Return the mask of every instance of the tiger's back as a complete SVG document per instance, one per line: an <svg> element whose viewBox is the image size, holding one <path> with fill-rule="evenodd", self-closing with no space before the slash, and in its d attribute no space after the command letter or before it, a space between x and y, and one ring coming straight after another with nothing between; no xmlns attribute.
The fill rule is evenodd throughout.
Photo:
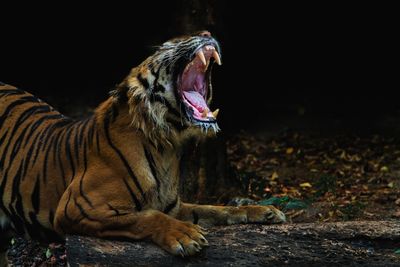
<svg viewBox="0 0 400 267"><path fill-rule="evenodd" d="M52 229L55 212L60 198L64 192L69 180L73 177L73 168L77 165L72 161L69 167L63 154L71 155L71 161L73 152L78 152L78 147L71 146L71 137L78 135L79 123L68 131L66 127L75 124L71 119L65 117L50 106L34 96L24 91L8 85L0 84L0 91L0 221L3 232L11 228L19 234L32 237L39 240L53 240L59 238Z"/></svg>

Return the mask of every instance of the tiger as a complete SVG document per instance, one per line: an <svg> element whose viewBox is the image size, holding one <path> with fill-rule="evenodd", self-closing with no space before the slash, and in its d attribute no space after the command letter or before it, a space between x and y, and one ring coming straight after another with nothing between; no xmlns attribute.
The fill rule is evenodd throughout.
<svg viewBox="0 0 400 267"><path fill-rule="evenodd" d="M214 64L221 65L221 50L219 42L206 30L196 33L170 39L158 47L154 53L137 66L131 69L128 75L114 87L107 98L86 118L74 120L61 114L52 107L26 91L4 83L0 84L0 239L3 255L11 237L16 234L43 242L63 242L67 234L83 235L109 239L150 240L171 254L184 257L196 254L208 245L204 227L248 223L285 223L285 214L273 206L260 206L254 205L235 207L192 204L181 201L179 194L179 168L183 144L190 138L206 138L216 135L220 130L217 120L218 110L211 111L212 92L211 71Z"/></svg>

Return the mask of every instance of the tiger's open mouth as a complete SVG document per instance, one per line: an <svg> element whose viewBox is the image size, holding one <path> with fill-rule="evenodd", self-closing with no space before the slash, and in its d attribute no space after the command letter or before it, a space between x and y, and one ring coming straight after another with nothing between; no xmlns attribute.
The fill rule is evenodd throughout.
<svg viewBox="0 0 400 267"><path fill-rule="evenodd" d="M219 65L221 65L220 55L215 47L211 44L206 44L200 48L194 53L193 58L185 67L180 77L178 91L186 110L186 113L191 122L197 125L200 124L215 124L217 115L219 110L211 111L207 104L207 102L211 80L211 65L215 62Z"/></svg>

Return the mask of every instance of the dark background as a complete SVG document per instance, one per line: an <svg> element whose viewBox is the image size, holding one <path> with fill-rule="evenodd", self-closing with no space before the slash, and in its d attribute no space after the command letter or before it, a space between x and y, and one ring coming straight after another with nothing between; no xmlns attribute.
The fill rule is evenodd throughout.
<svg viewBox="0 0 400 267"><path fill-rule="evenodd" d="M221 108L221 124L224 129L234 132L242 128L249 129L262 127L283 117L300 121L306 118L320 118L328 124L334 120L342 120L349 127L370 124L391 116L400 116L397 112L400 106L396 93L399 88L396 45L398 32L395 28L395 16L391 14L392 7L383 7L360 5L327 6L303 5L272 6L258 1L205 1L189 14L185 8L191 1L148 1L140 4L135 2L111 6L98 4L90 7L47 6L40 9L37 5L11 8L2 7L0 46L0 81L18 86L48 101L63 112L70 105L93 107L106 98L109 91L134 67L154 51L154 46L185 31L181 14L195 19L205 17L205 23L200 28L209 30L221 42L223 66L214 69L215 108Z"/></svg>

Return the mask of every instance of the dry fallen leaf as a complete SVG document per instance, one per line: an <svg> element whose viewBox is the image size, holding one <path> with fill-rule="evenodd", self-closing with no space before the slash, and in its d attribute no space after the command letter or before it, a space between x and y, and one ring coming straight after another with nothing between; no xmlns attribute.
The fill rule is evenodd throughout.
<svg viewBox="0 0 400 267"><path fill-rule="evenodd" d="M380 169L381 172L388 172L389 170L387 166L382 166Z"/></svg>
<svg viewBox="0 0 400 267"><path fill-rule="evenodd" d="M290 147L286 149L286 154L290 155L291 154L293 153L294 149L293 147Z"/></svg>
<svg viewBox="0 0 400 267"><path fill-rule="evenodd" d="M299 186L302 188L310 188L313 186L308 182L304 182L306 183L301 183Z"/></svg>
<svg viewBox="0 0 400 267"><path fill-rule="evenodd" d="M270 178L271 182L272 181L276 180L279 176L277 172L273 172Z"/></svg>

